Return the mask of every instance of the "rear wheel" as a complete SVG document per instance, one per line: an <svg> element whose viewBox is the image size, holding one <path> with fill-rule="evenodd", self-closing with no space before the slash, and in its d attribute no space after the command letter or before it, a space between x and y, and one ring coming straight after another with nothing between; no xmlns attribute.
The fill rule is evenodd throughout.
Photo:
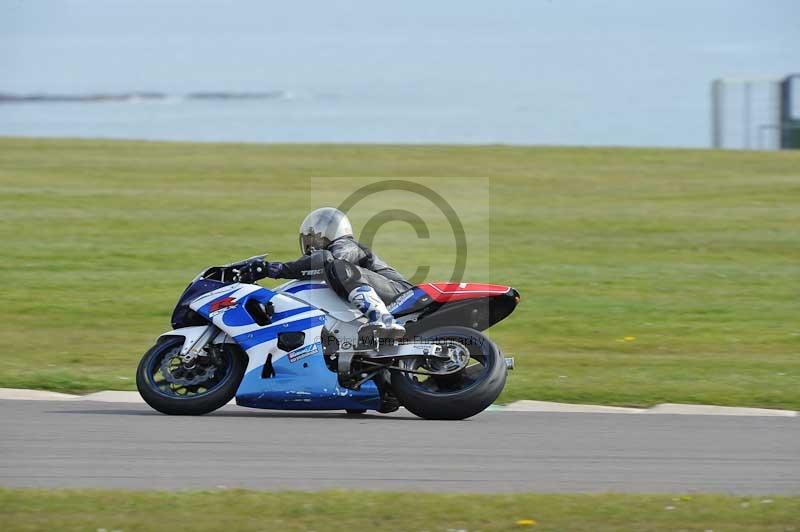
<svg viewBox="0 0 800 532"><path fill-rule="evenodd" d="M195 359L190 367L186 366L179 355L184 341L183 337L171 337L156 344L143 356L137 371L137 387L142 398L154 409L165 414L180 415L199 415L211 412L228 403L234 396L246 368L245 357L236 346L229 344L213 345L203 356Z"/></svg>
<svg viewBox="0 0 800 532"><path fill-rule="evenodd" d="M420 341L435 341L443 344L443 348L466 349L469 359L465 368L455 373L447 375L429 375L424 373L438 368L431 366L436 363L423 357L415 357L399 361L401 368L419 373L392 372L392 387L401 404L414 414L427 419L441 419L454 420L468 418L484 410L494 402L502 391L506 380L507 370L504 359L494 342L479 332L465 327L441 327L421 334Z"/></svg>

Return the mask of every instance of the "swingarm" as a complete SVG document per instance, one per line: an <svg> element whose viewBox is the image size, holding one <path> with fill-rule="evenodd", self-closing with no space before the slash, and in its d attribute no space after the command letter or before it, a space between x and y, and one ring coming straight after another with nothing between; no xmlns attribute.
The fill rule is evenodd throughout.
<svg viewBox="0 0 800 532"><path fill-rule="evenodd" d="M384 370L423 375L449 375L463 370L469 362L469 351L464 345L453 341L442 341L438 342L425 342L403 343L382 346L378 349L361 349L341 350L337 352L337 370L340 382L350 388L356 388ZM402 361L419 357L423 359L422 364L414 367L422 369L409 369L403 366Z"/></svg>

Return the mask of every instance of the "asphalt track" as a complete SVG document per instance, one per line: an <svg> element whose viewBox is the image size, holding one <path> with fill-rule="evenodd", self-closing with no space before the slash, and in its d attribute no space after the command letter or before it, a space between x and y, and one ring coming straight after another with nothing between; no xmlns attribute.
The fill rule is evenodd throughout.
<svg viewBox="0 0 800 532"><path fill-rule="evenodd" d="M526 491L555 492L718 492L742 494L800 494L800 418L556 413L488 412L462 422L437 422L418 419L408 414L348 416L342 413L302 413L259 411L230 406L204 417L171 417L157 414L144 405L82 401L0 401L0 486L212 489L217 488L297 489L310 490L337 488L489 492Z"/></svg>

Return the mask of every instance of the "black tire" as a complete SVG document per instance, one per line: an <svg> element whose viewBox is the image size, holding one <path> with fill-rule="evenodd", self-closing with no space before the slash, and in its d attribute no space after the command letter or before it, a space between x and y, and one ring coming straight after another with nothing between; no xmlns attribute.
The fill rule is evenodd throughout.
<svg viewBox="0 0 800 532"><path fill-rule="evenodd" d="M452 376L434 378L434 382L430 387L442 389L432 389L417 381L418 377L393 370L391 380L394 392L402 405L417 416L427 419L446 420L459 420L473 416L483 411L495 401L502 391L506 382L507 370L503 357L495 343L478 331L464 327L440 327L420 334L420 340L453 340L466 346L470 353L470 358L481 363L483 367L476 370L468 368ZM469 371L474 379L465 375Z"/></svg>
<svg viewBox="0 0 800 532"><path fill-rule="evenodd" d="M206 393L188 397L181 397L166 394L155 385L150 375L154 363L158 363L168 352L183 344L183 337L168 337L165 341L162 337L158 343L144 354L138 366L136 380L138 391L147 404L156 410L165 414L174 415L202 415L213 411L227 404L234 396L246 369L246 357L237 346L226 344L224 348L227 362L229 366L222 380Z"/></svg>

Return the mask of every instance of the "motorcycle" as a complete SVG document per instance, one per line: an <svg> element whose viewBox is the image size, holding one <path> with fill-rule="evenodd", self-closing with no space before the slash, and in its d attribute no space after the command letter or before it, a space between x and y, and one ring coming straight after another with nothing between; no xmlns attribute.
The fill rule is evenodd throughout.
<svg viewBox="0 0 800 532"><path fill-rule="evenodd" d="M293 280L271 290L254 283L253 265L266 263L259 256L247 260L203 270L186 288L172 313L172 330L163 334L143 356L137 370L137 387L143 399L158 412L176 415L201 415L215 410L235 399L237 405L254 408L288 410L343 410L352 415L372 410L387 414L402 406L419 417L430 419L464 419L483 411L495 401L505 386L507 371L515 366L482 331L508 316L521 300L518 291L508 286L471 283L424 283L404 292L387 308L406 329L406 337L399 339L359 338L358 330L367 318L341 298L322 280Z"/></svg>

